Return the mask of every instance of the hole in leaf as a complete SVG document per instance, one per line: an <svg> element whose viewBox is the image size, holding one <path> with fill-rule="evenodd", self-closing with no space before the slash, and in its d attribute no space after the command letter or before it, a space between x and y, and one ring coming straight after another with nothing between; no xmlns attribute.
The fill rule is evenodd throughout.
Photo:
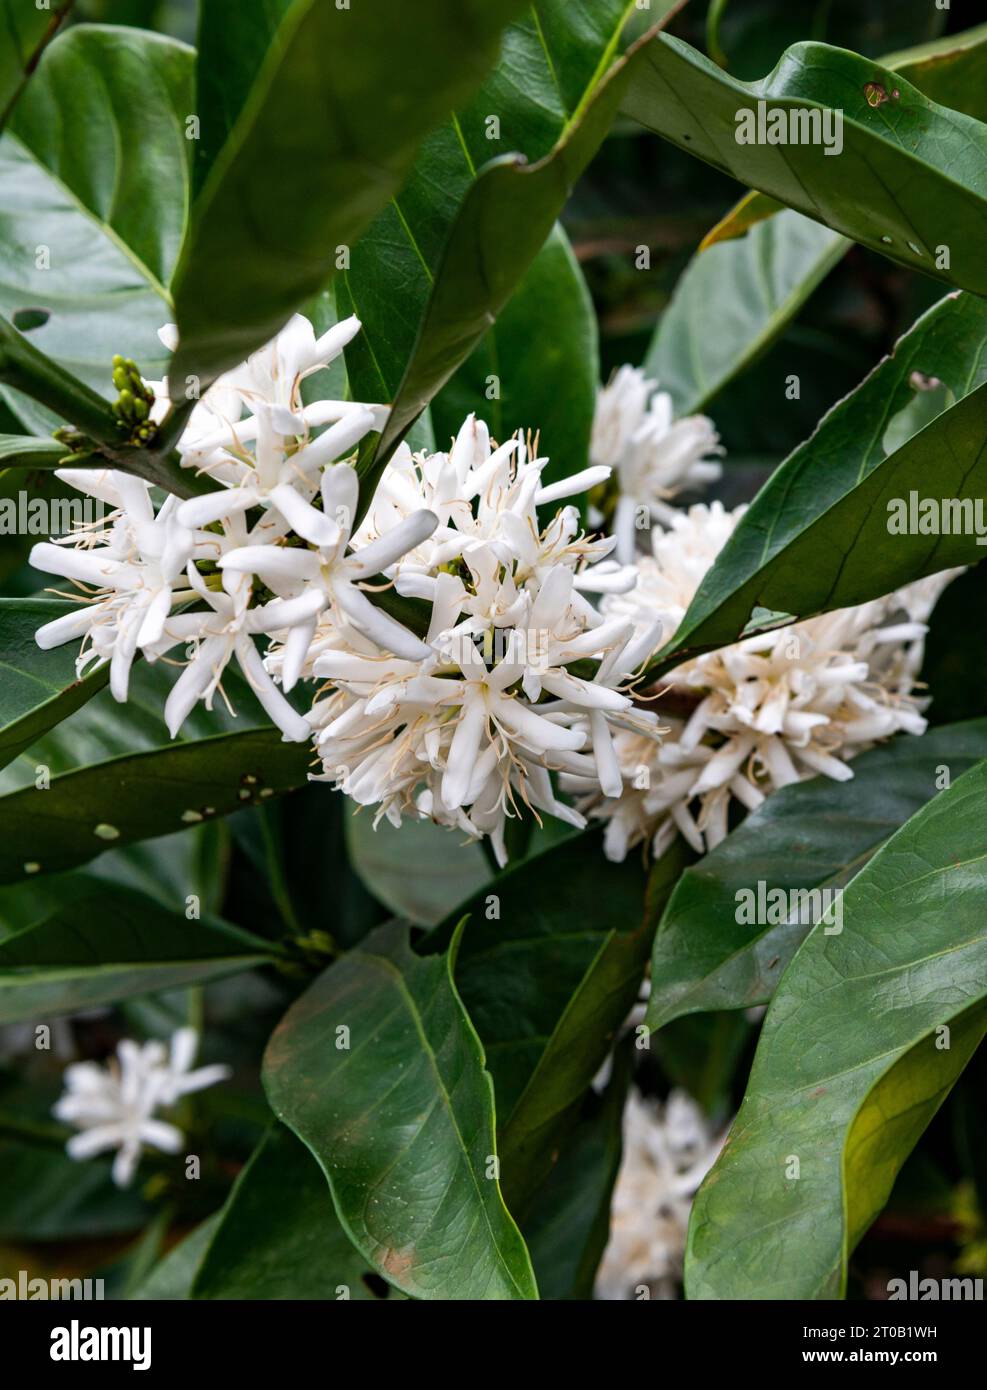
<svg viewBox="0 0 987 1390"><path fill-rule="evenodd" d="M19 331L26 332L43 326L50 320L50 311L40 307L25 307L15 311L12 316L12 323Z"/></svg>
<svg viewBox="0 0 987 1390"><path fill-rule="evenodd" d="M913 372L909 382L914 394L906 403L889 421L881 443L886 455L893 453L946 409L955 403L955 396L948 386L937 379Z"/></svg>

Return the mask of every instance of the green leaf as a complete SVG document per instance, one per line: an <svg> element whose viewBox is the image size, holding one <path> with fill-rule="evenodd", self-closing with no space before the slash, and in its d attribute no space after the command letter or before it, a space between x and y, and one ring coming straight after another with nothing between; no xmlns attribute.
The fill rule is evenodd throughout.
<svg viewBox="0 0 987 1390"><path fill-rule="evenodd" d="M28 333L33 344L102 395L112 395L111 360L115 352L134 358L147 378L164 376L168 355L156 336L158 328L173 316L166 287L184 234L191 141L185 139L184 118L193 111L193 51L173 40L128 28L88 25L67 29L47 50L0 143L0 249L5 265L0 312L15 324L24 311L42 311L48 318ZM24 397L8 396L17 414L36 434L50 433L53 416ZM78 132L79 138L67 140L64 132Z"/></svg>
<svg viewBox="0 0 987 1390"><path fill-rule="evenodd" d="M504 307L547 240L572 187L609 130L633 68L643 52L641 45L617 62L589 92L563 128L555 146L537 162L529 163L522 155L504 155L486 165L469 186L450 223L412 351L404 370L365 490L368 494L386 459L420 413L475 348Z"/></svg>
<svg viewBox="0 0 987 1390"><path fill-rule="evenodd" d="M959 33L946 35L921 46L905 50L884 59L885 65L898 73L932 100L981 121L987 120L987 24L982 24Z"/></svg>
<svg viewBox="0 0 987 1390"><path fill-rule="evenodd" d="M638 862L614 865L603 856L599 832L593 831L571 837L503 874L456 911L469 916L456 968L456 985L486 1051L496 1095L503 1187L511 1210L518 1213L551 1170L560 1135L571 1125L583 1098L637 996L657 918L686 858L679 845L657 862L649 879ZM451 924L437 931L433 947L447 940Z"/></svg>
<svg viewBox="0 0 987 1390"><path fill-rule="evenodd" d="M315 981L283 1018L268 1046L263 1071L265 1088L274 1112L311 1148L327 1177L343 1229L373 1267L398 1288L416 1298L526 1299L538 1296L527 1252L488 1166L495 1153L493 1093L481 1046L452 982L456 943L444 955L420 958L411 951L404 926L384 926Z"/></svg>
<svg viewBox="0 0 987 1390"><path fill-rule="evenodd" d="M270 944L219 920L187 920L183 911L165 909L144 895L109 885L81 887L74 899L37 923L0 940L0 1024L79 1011L128 997L201 983L264 963L273 954Z"/></svg>
<svg viewBox="0 0 987 1390"><path fill-rule="evenodd" d="M220 1222L221 1212L217 1212L196 1227L168 1252L131 1296L133 1300L183 1301L190 1298L192 1284L205 1253Z"/></svg>
<svg viewBox="0 0 987 1390"><path fill-rule="evenodd" d="M846 889L842 899L842 932L820 923L805 940L780 982L764 1024L745 1099L720 1159L707 1177L693 1207L686 1263L686 1288L690 1298L832 1298L844 1295L847 1256L885 1202L902 1164L987 1029L984 962L987 945L987 865L982 831L987 800L987 763L981 762L933 800L896 833Z"/></svg>
<svg viewBox="0 0 987 1390"><path fill-rule="evenodd" d="M579 120L581 110L613 57L632 4L627 0L575 0L571 3L530 5L505 34L501 60L466 110L427 139L406 186L357 244L345 281L345 305L361 317L365 332L346 350L358 398L392 400L411 360L446 245L471 185L491 157L515 150L530 163L547 157ZM449 368L460 369L436 403L437 440L443 448L471 410L478 409L500 441L518 427L540 429L543 447L556 464L545 476L561 476L585 467L598 373L595 326L583 277L558 226L540 251L555 214L525 251L510 288L518 287L497 325L490 327L495 307ZM488 396L488 377L498 377L500 398ZM479 263L471 268L471 279L483 274ZM484 247L477 244L474 255L482 262Z"/></svg>
<svg viewBox="0 0 987 1390"><path fill-rule="evenodd" d="M99 1157L83 1164L69 1158L60 1144L57 1148L4 1136L4 1117L0 1113L0 1164L5 1178L0 1188L0 1241L51 1241L84 1240L134 1231L147 1223L152 1211L136 1189L120 1190L111 1183L111 1160Z"/></svg>
<svg viewBox="0 0 987 1390"><path fill-rule="evenodd" d="M366 1261L349 1240L337 1218L326 1181L315 1159L291 1132L278 1124L270 1129L239 1176L218 1219L194 1277L190 1297L198 1299L229 1299L372 1300L375 1296L364 1279L371 1271Z"/></svg>
<svg viewBox="0 0 987 1390"><path fill-rule="evenodd" d="M719 241L699 251L684 271L656 330L643 367L672 395L679 416L704 411L719 391L748 367L783 331L849 246L845 238L796 212L786 210L759 222L735 239Z"/></svg>
<svg viewBox="0 0 987 1390"><path fill-rule="evenodd" d="M501 30L519 9L519 0L421 0L414 6L395 6L384 26L374 7L360 4L344 10L317 0L295 0L283 16L266 55L197 200L191 230L175 280L176 311L181 343L173 372L180 379L191 374L207 382L269 340L291 314L324 287L337 267L340 248L350 246L399 187L425 134L465 100L494 60ZM237 14L223 6L223 22L237 24Z"/></svg>
<svg viewBox="0 0 987 1390"><path fill-rule="evenodd" d="M4 35L4 42L0 49L0 130L4 126L23 89L37 64L44 49L54 36L75 0L63 0L53 8L42 8L35 4L25 4L23 0L0 0L0 22Z"/></svg>
<svg viewBox="0 0 987 1390"><path fill-rule="evenodd" d="M27 468L52 469L60 467L68 452L67 447L51 439L22 435L0 435L0 464L4 469L15 468Z"/></svg>
<svg viewBox="0 0 987 1390"><path fill-rule="evenodd" d="M348 858L365 885L390 911L418 924L432 927L454 912L458 905L478 891L490 878L490 868L479 844L462 843L446 829L428 821L405 820L399 829L383 819L375 830L369 813L355 814L354 804L344 797L343 821Z"/></svg>
<svg viewBox="0 0 987 1390"><path fill-rule="evenodd" d="M684 873L667 906L654 940L647 1025L655 1031L679 1016L705 1010L740 1009L767 1002L810 926L796 919L776 924L738 922L738 893L763 882L768 890L843 889L887 838L936 794L944 766L953 780L987 754L987 719L935 729L920 737L902 736L853 760L853 781L841 784L822 777L780 789L712 851Z"/></svg>
<svg viewBox="0 0 987 1390"><path fill-rule="evenodd" d="M891 534L889 505L915 491L920 498L982 499L987 481L984 410L987 399L987 304L971 296L947 296L918 320L879 367L822 419L815 433L778 468L750 506L702 582L680 626L655 663L655 672L678 664L682 656L732 643L747 627L755 607L804 617L880 597L908 582L952 566L977 562L984 554L975 531L952 535ZM899 447L888 448L888 424L910 421L904 412L916 399L916 381L937 377L957 401Z"/></svg>
<svg viewBox="0 0 987 1390"><path fill-rule="evenodd" d="M53 777L47 791L29 787L0 797L0 882L13 882L31 873L52 872L86 862L106 849L173 832L186 825L241 809L267 796L282 793L305 783L310 752L304 745L283 743L277 729L253 729L115 758Z"/></svg>
<svg viewBox="0 0 987 1390"><path fill-rule="evenodd" d="M591 1299L596 1272L609 1236L611 1199L622 1156L622 1118L631 1072L631 1050L623 1046L617 1053L613 1074L602 1096L591 1090L585 1101L577 1123L546 1183L536 1195L523 1228L543 1300Z"/></svg>
<svg viewBox="0 0 987 1390"><path fill-rule="evenodd" d="M4 767L51 728L79 708L107 683L109 667L91 672L81 680L76 677L74 648L67 646L44 651L37 646L34 635L39 627L68 611L69 605L61 601L44 599L0 599L0 767Z"/></svg>
<svg viewBox="0 0 987 1390"><path fill-rule="evenodd" d="M579 107L612 57L631 4L628 0L572 0L567 4L530 4L504 34L501 58L467 108L428 136L405 185L354 247L351 265L339 279L346 310L358 313L365 330L346 350L356 398L367 400L392 400L412 355L445 245L461 206L478 172L493 158L515 151L531 163L547 156L576 118ZM534 244L539 250L552 226L553 216ZM512 370L508 358L501 363L505 376Z"/></svg>
<svg viewBox="0 0 987 1390"><path fill-rule="evenodd" d="M771 74L759 82L738 82L682 41L661 36L647 47L645 60L637 66L622 108L626 114L725 173L908 267L978 293L987 293L987 280L980 235L987 197L987 128L968 117L931 102L901 77L870 59L818 43L798 43L786 51ZM738 143L738 111L756 112L760 100L787 122L792 109L821 115L828 108L842 111L842 151L830 158L823 143ZM949 266L944 265L937 248L949 247ZM836 148L832 122L830 148Z"/></svg>
<svg viewBox="0 0 987 1390"><path fill-rule="evenodd" d="M265 0L259 4L243 4L232 8L222 0L199 0L196 75L196 110L200 120L200 131L193 156L193 192L197 196L250 96L278 30L295 0Z"/></svg>
<svg viewBox="0 0 987 1390"><path fill-rule="evenodd" d="M564 231L557 225L495 324L431 404L432 421L437 438L444 448L472 411L486 421L495 440L504 441L518 429L539 431L539 452L551 459L543 474L546 483L588 467L588 454L599 374L596 316L587 286Z"/></svg>

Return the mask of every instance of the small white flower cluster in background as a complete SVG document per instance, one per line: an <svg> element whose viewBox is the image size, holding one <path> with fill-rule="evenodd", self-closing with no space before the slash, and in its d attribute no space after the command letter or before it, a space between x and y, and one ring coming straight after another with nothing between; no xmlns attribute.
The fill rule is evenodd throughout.
<svg viewBox="0 0 987 1390"><path fill-rule="evenodd" d="M598 393L591 445L591 462L614 469L618 492L613 518L617 557L626 564L634 560L641 517L667 524L677 515L667 502L685 490L701 488L720 477L722 469L714 457L723 453L713 422L702 414L675 419L671 395L657 390L657 383L646 376L642 369L623 365Z"/></svg>
<svg viewBox="0 0 987 1390"><path fill-rule="evenodd" d="M595 1293L600 1300L676 1299L681 1279L689 1215L694 1194L718 1156L726 1132L715 1133L700 1107L683 1091L673 1090L664 1104L644 1098L632 1088L623 1116L623 1156L612 1199L610 1237L597 1275Z"/></svg>
<svg viewBox="0 0 987 1390"><path fill-rule="evenodd" d="M614 540L586 538L576 507L557 503L606 481L611 469L601 465L547 486L541 479L548 460L518 435L496 447L482 422L469 416L449 452L414 455L403 445L388 465L359 527L357 470L339 459L382 423L383 408L338 401L303 404L300 384L335 359L360 326L350 318L317 340L308 320L296 315L274 342L218 382L198 404L178 446L183 465L212 477L219 489L183 502L171 495L157 509L149 484L116 470L61 470L58 476L114 508L106 522L33 549L32 564L74 582L82 592L79 610L42 627L36 637L44 648L82 637L78 669L109 661L112 695L125 701L133 659L185 662L165 704L165 721L173 737L199 699L211 706L232 657L287 741L314 738L324 777L398 825L403 815L426 816L474 837L488 836L503 863L505 824L525 806L582 826L583 816L554 797L550 773L565 770L614 797L622 787L613 729L655 739L657 716L636 708L627 688L660 641L660 627L602 615L585 595L626 591L637 573L608 559ZM384 610L384 592L417 602L426 612L417 635ZM286 697L301 679L320 683L316 704L306 716ZM157 383L154 418L167 407L167 385ZM262 635L270 643L263 657L254 642Z"/></svg>
<svg viewBox="0 0 987 1390"><path fill-rule="evenodd" d="M631 847L650 837L657 856L679 831L700 854L718 844L726 835L731 801L754 810L772 790L818 774L845 781L854 775L847 761L876 742L899 732L921 734L927 725L915 689L922 660L926 622L942 590L959 571L952 570L915 582L886 597L765 632L686 662L662 678L668 695L655 705L668 731L659 748L626 732L616 739L625 788L618 799L603 799L593 786L568 777L566 788L586 796L581 808L606 823L605 846L609 858L622 860ZM746 508L729 513L717 501L676 513L669 529L653 532L653 554L638 561L639 583L628 595L607 596L602 605L608 620L621 617L644 627L659 619L672 637L702 580ZM692 706L688 717L662 714L672 698Z"/></svg>
<svg viewBox="0 0 987 1390"><path fill-rule="evenodd" d="M191 1070L198 1047L198 1035L194 1028L183 1028L173 1034L169 1048L155 1040L140 1044L126 1038L120 1041L116 1055L105 1067L93 1062L80 1062L68 1067L64 1075L65 1091L53 1109L55 1117L79 1129L66 1145L70 1158L84 1160L110 1150L116 1150L112 1171L113 1180L120 1188L130 1185L145 1145L170 1154L177 1153L185 1137L175 1125L154 1117L158 1108L174 1106L182 1097L229 1078L230 1068L219 1064Z"/></svg>

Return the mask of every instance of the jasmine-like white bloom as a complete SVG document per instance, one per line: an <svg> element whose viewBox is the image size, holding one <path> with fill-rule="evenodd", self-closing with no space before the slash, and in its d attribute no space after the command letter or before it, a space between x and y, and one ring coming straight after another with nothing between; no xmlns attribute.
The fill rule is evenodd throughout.
<svg viewBox="0 0 987 1390"><path fill-rule="evenodd" d="M593 592L620 592L634 581L634 569L614 567L607 559L613 541L591 541L580 532L576 508L556 509L544 525L536 510L599 480L597 471L545 486L540 479L547 460L533 457L520 437L494 448L483 423L469 417L448 454L405 456L385 479L357 541L356 557L364 558L412 523L424 502L439 523L415 548L381 568L402 595L431 603L425 660L395 649L390 656L367 645L368 633L335 625L317 634L310 648L312 676L332 682L337 692L318 703L311 714L325 778L399 825L403 815L425 815L474 837L486 835L503 862L506 821L527 807L582 826L583 818L555 795L550 774L563 771L617 793L622 785L612 731L628 728L653 739L661 732L653 712L637 709L627 687L660 640L657 624L640 633L625 619L605 621L584 595ZM268 664L276 671L283 659L275 652Z"/></svg>
<svg viewBox="0 0 987 1390"><path fill-rule="evenodd" d="M612 523L617 540L617 556L624 564L633 561L641 516L667 523L674 514L667 501L687 489L703 487L720 476L722 469L714 456L724 453L712 423L706 416L695 415L675 420L671 395L657 390L658 383L648 378L642 370L625 364L598 393L591 445L592 462L614 469L619 490Z"/></svg>
<svg viewBox="0 0 987 1390"><path fill-rule="evenodd" d="M617 800L603 800L591 790L583 808L606 823L605 846L609 857L620 860L634 844L652 836L656 855L679 830L699 853L714 846L726 836L732 801L754 810L771 791L819 773L843 781L854 775L848 761L873 744L898 732L921 734L926 726L914 688L921 662L927 617L955 570L927 578L883 598L755 635L687 662L664 677L666 706L675 701L667 738L658 749L632 732L619 734L616 743L625 788ZM640 627L659 618L673 634L702 579L745 508L728 514L716 503L677 514L670 530L654 533L652 556L639 561L640 582L632 594L609 596L602 605L607 618L622 618Z"/></svg>
<svg viewBox="0 0 987 1390"><path fill-rule="evenodd" d="M432 599L436 573L462 556L488 554L503 563L510 558L513 583L520 583L552 563L593 565L577 574L578 586L594 593L634 583L634 575L605 562L615 543L609 538L590 539L582 533L578 511L572 505L555 510L546 526L540 524L537 509L583 492L610 477L610 468L589 468L547 485L541 479L550 459L535 455L534 444L519 433L498 447L492 444L486 424L471 414L464 422L449 452L414 455L402 445L390 462L354 544L358 548L386 534L423 508L435 514L438 524L426 543L409 552L391 571L400 594Z"/></svg>
<svg viewBox="0 0 987 1390"><path fill-rule="evenodd" d="M61 470L58 476L114 508L107 526L34 548L34 565L72 581L79 589L79 610L42 627L36 638L43 647L84 638L77 667L109 661L112 694L125 701L132 661L139 651L151 662L184 645L188 664L166 702L165 718L173 737L199 698L210 707L226 666L234 656L261 703L289 741L307 738L310 725L285 699L305 664L320 614L328 607L337 621L343 615L395 651L420 659L429 654L423 644L372 604L363 591L364 582L432 532L436 518L423 511L357 557L346 552L358 493L355 471L333 460L351 450L378 421L377 408L333 401L302 405L301 381L333 360L360 327L357 319L346 320L317 341L309 321L296 315L277 338L217 384L200 403L179 445L185 464L206 469L222 486L185 502L169 496L156 514L149 485L120 471ZM282 656L278 689L254 644L259 634L278 640ZM329 423L316 438L310 431Z"/></svg>
<svg viewBox="0 0 987 1390"><path fill-rule="evenodd" d="M719 1154L726 1134L715 1132L699 1106L682 1090L674 1090L664 1104L644 1098L632 1088L623 1116L623 1155L612 1199L610 1235L596 1280L596 1298L610 1301L676 1297L680 1286L689 1215L694 1194Z"/></svg>
<svg viewBox="0 0 987 1390"><path fill-rule="evenodd" d="M112 1171L114 1182L122 1188L130 1184L145 1146L169 1153L178 1152L184 1136L176 1126L155 1116L157 1109L173 1105L179 1098L227 1078L231 1074L226 1066L211 1066L191 1071L199 1039L194 1029L180 1029L172 1037L170 1051L158 1040L140 1044L128 1039L120 1040L115 1057L104 1067L92 1062L77 1063L65 1069L65 1091L52 1110L56 1117L79 1129L66 1145L69 1156L80 1161L110 1150L116 1150Z"/></svg>
<svg viewBox="0 0 987 1390"><path fill-rule="evenodd" d="M398 562L405 553L424 542L436 527L436 515L424 509L412 514L379 539L351 552L350 535L357 507L359 484L355 468L341 464L325 469L321 478L321 511L292 490L292 504L279 503L296 535L309 543L306 547L275 544L248 544L228 550L217 563L224 574L253 574L284 597L312 599L310 626L301 640L286 647L279 667L285 689L291 689L302 672L318 614L329 608L337 624L344 618L378 645L407 660L420 661L432 655L427 646L368 599L361 586Z"/></svg>
<svg viewBox="0 0 987 1390"><path fill-rule="evenodd" d="M275 428L286 436L306 435L310 429L349 417L362 420L363 432L382 417L382 407L368 407L349 402L323 400L306 406L301 399L301 383L308 377L332 364L360 329L360 322L354 316L339 322L317 340L310 320L296 313L273 340L216 381L195 406L178 445L185 466L204 469L231 484L253 470L253 459L243 456L258 434L258 415L271 411ZM168 380L147 382L156 393L152 419L159 424L174 402ZM168 323L159 332L160 341L173 352L178 348L177 326ZM329 460L347 451L343 444L335 452L323 454ZM269 455L264 461L270 467Z"/></svg>
<svg viewBox="0 0 987 1390"><path fill-rule="evenodd" d="M57 543L42 543L33 547L29 560L36 568L72 581L81 589L79 610L41 626L36 635L39 646L48 649L83 637L84 641L77 663L80 676L89 663L110 661L110 688L118 702L126 699L132 662L138 649L158 641L174 601L189 595L184 570L195 549L196 536L177 519L178 499L170 496L155 515L149 484L119 470L57 470L58 478L115 508L108 528L87 530Z"/></svg>
<svg viewBox="0 0 987 1390"><path fill-rule="evenodd" d="M125 699L130 662L139 651L149 663L168 658L184 666L165 703L165 721L174 737L198 700L210 708L233 658L285 740L314 739L326 778L398 825L403 815L426 816L474 837L488 836L503 861L507 820L528 808L583 826L583 817L556 794L551 775L564 773L615 797L623 787L614 734L658 738L657 716L635 706L629 687L660 639L660 625L601 615L593 596L625 594L638 575L612 559L613 539L586 536L576 506L559 504L610 477L604 465L546 483L547 459L520 433L498 446L482 421L468 417L448 452L413 454L403 446L386 469L358 530L359 479L353 465L337 457L379 422L373 408L338 402L302 405L300 381L339 351L358 326L353 319L317 342L307 321L296 317L273 344L227 377L179 445L185 464L208 471L220 488L181 502L169 497L155 516L148 487L115 473L71 477L116 507L109 529L36 549L35 560L65 577L88 582L86 607L40 632L45 644L93 633L82 659L111 660L113 694ZM325 684L307 718L286 697L302 679ZM415 631L387 608L419 605Z"/></svg>

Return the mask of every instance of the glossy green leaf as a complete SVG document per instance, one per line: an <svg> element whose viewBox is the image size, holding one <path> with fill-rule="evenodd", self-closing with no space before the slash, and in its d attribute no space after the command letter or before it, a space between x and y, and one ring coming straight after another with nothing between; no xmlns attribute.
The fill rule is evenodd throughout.
<svg viewBox="0 0 987 1390"><path fill-rule="evenodd" d="M405 186L354 247L351 265L340 277L347 309L358 313L365 331L346 351L358 399L392 399L410 359L450 229L477 173L491 160L516 151L531 163L545 157L570 125L594 81L607 66L632 3L626 0L574 0L562 5L543 2L528 6L504 34L500 60L465 110L431 134L425 142ZM552 225L550 220L536 244L540 247ZM501 363L507 376L510 362Z"/></svg>
<svg viewBox="0 0 987 1390"><path fill-rule="evenodd" d="M101 1156L83 1164L69 1158L57 1139L44 1144L0 1135L0 1163L4 1179L0 1187L0 1241L49 1241L90 1240L97 1236L117 1235L139 1229L148 1222L152 1211L135 1188L120 1190L111 1183L111 1161ZM16 1277L17 1269L3 1271L3 1275ZM5 1127L0 1113L0 1132Z"/></svg>
<svg viewBox="0 0 987 1390"><path fill-rule="evenodd" d="M0 772L0 794L35 786L39 767L45 767L51 777L111 759L172 747L163 718L164 704L177 672L169 662L147 663L141 660L132 666L126 703L117 702L108 689L100 689L78 710L40 734L26 751L16 757ZM230 702L215 700L212 711L197 703L185 721L175 741L183 744L223 734L270 727L267 717L238 669L230 666L224 674L223 685ZM54 650L66 658L75 656L74 642ZM31 635L31 611L25 616L25 643Z"/></svg>
<svg viewBox="0 0 987 1390"><path fill-rule="evenodd" d="M57 0L54 6L40 6L20 0L0 0L0 23L5 38L0 48L0 130L6 122L20 94L35 68L44 49L54 36L74 0Z"/></svg>
<svg viewBox="0 0 987 1390"><path fill-rule="evenodd" d="M596 1272L610 1233L610 1203L622 1156L622 1118L630 1077L630 1050L625 1047L618 1052L613 1074L602 1096L591 1090L585 1101L576 1124L544 1186L535 1195L523 1229L543 1300L591 1299Z"/></svg>
<svg viewBox="0 0 987 1390"><path fill-rule="evenodd" d="M112 395L111 360L116 352L135 358L146 377L163 377L168 357L156 330L173 316L166 287L184 234L191 144L185 137L185 119L193 110L193 54L186 46L160 36L128 28L88 25L68 29L47 49L0 143L0 252L5 260L0 312L17 326L21 313L41 311L47 318L29 331L30 342L101 394ZM9 396L19 417L37 434L49 433L54 417L22 396ZM79 132L79 139L65 139L66 131Z"/></svg>
<svg viewBox="0 0 987 1390"><path fill-rule="evenodd" d="M199 1264L190 1293L195 1299L235 1299L372 1300L376 1296L364 1281L371 1268L347 1237L337 1218L325 1177L309 1151L290 1131L277 1124L266 1135L237 1180L221 1213Z"/></svg>
<svg viewBox="0 0 987 1390"><path fill-rule="evenodd" d="M66 455L66 446L59 444L55 440L25 435L0 435L0 464L4 469L15 468L58 468Z"/></svg>
<svg viewBox="0 0 987 1390"><path fill-rule="evenodd" d="M814 434L773 474L749 508L701 584L685 617L652 669L670 669L686 654L732 643L749 624L755 609L804 617L886 595L906 582L954 566L977 562L984 554L975 532L945 535L889 533L890 503L910 496L977 500L987 487L987 354L987 305L976 297L950 295L921 317L875 370L823 418ZM899 447L888 448L887 434L931 376L939 379L957 400Z"/></svg>
<svg viewBox="0 0 987 1390"><path fill-rule="evenodd" d="M407 943L407 928L392 924L373 933L363 944L321 975L289 1010L269 1042L263 1070L265 1088L274 1112L310 1147L325 1172L342 1226L370 1264L399 1289L417 1298L528 1299L538 1295L525 1246L504 1203L490 1165L495 1149L493 1091L481 1046L451 979L456 950L427 958L416 956Z"/></svg>
<svg viewBox="0 0 987 1390"><path fill-rule="evenodd" d="M987 293L987 273L981 252L981 230L987 198L987 126L929 100L901 76L860 55L815 43L798 43L786 51L772 73L759 82L740 83L682 41L662 36L648 45L644 60L636 69L622 109L650 129L735 178L904 265L977 293ZM761 100L787 124L792 110L821 115L826 108L842 111L842 149L830 156L823 143L737 143L738 111L756 112ZM829 148L836 150L838 140L831 123ZM949 265L945 265L940 247L948 245Z"/></svg>
<svg viewBox="0 0 987 1390"><path fill-rule="evenodd" d="M197 200L191 230L174 284L180 343L174 374L210 380L271 338L291 314L325 286L339 264L340 248L351 246L370 220L399 188L426 133L466 99L495 59L500 33L519 8L519 0L426 0L389 10L386 25L375 7L360 4L344 9L315 0L295 0L283 15L266 55ZM237 16L224 9L224 22L237 24Z"/></svg>
<svg viewBox="0 0 987 1390"><path fill-rule="evenodd" d="M223 842L223 824L206 822L153 840L108 851L86 868L33 876L0 888L0 937L27 928L61 912L83 897L92 901L116 890L129 890L173 913L185 913L189 893L197 895L202 913L215 915L220 907L226 866Z"/></svg>
<svg viewBox="0 0 987 1390"><path fill-rule="evenodd" d="M135 1300L183 1301L190 1298L192 1285L201 1261L220 1222L221 1213L217 1212L197 1226L168 1252L130 1297Z"/></svg>
<svg viewBox="0 0 987 1390"><path fill-rule="evenodd" d="M490 879L490 868L479 844L460 843L455 835L451 844L449 831L428 821L405 820L399 829L383 819L375 829L368 813L355 814L353 803L347 801L342 813L348 857L366 886L394 913L420 925L434 926L455 911L459 904L478 891Z"/></svg>
<svg viewBox="0 0 987 1390"><path fill-rule="evenodd" d="M699 251L683 273L660 320L643 367L671 395L679 415L704 411L719 391L748 367L783 331L850 245L844 237L794 211L785 210L753 225L742 236L717 243Z"/></svg>
<svg viewBox="0 0 987 1390"><path fill-rule="evenodd" d="M460 272L475 283L492 262L480 229L458 222L474 178L483 183L487 161L515 151L530 163L547 157L578 123L584 106L614 55L626 20L634 8L630 0L575 0L564 4L533 3L505 33L501 60L466 110L427 139L405 188L362 237L345 278L345 302L364 322L364 335L347 352L358 398L393 400L417 350L420 326L432 295L445 293L436 280L449 273L442 256L449 241L458 238L463 251ZM495 262L497 277L510 273L517 293L494 328L490 326L508 297L493 286L489 305L466 346L458 345L441 381L460 368L436 406L437 443L444 448L471 409L477 409L503 440L517 427L541 429L543 445L561 476L585 466L597 377L595 329L581 272L567 252L559 228L541 250L561 204L547 217L538 210L539 235L529 238L520 222ZM516 248L518 266L507 273L505 265ZM530 366L536 347L540 355L536 370ZM500 396L491 396L492 375Z"/></svg>
<svg viewBox="0 0 987 1390"><path fill-rule="evenodd" d="M527 1200L551 1170L559 1138L576 1115L583 1098L637 996L659 914L686 859L679 845L657 863L649 880L639 863L612 864L604 857L598 832L575 835L506 872L456 910L468 916L456 969L456 985L486 1051L495 1089L504 1191L512 1211L522 1214ZM436 934L435 946L447 939L451 922Z"/></svg>
<svg viewBox="0 0 987 1390"><path fill-rule="evenodd" d="M303 745L283 743L277 729L253 729L115 758L53 777L47 791L29 787L0 797L0 882L12 882L36 872L52 872L86 862L107 848L169 833L199 820L225 815L270 795L282 793L305 783L311 751Z"/></svg>
<svg viewBox="0 0 987 1390"><path fill-rule="evenodd" d="M67 646L43 652L37 645L34 635L40 626L67 611L69 605L58 600L38 599L0 599L0 767L4 767L52 727L79 708L107 683L109 668L91 672L80 680L76 677L74 649Z"/></svg>
<svg viewBox="0 0 987 1390"><path fill-rule="evenodd" d="M846 889L842 899L842 931L821 922L806 938L778 986L763 1028L745 1099L720 1158L695 1198L686 1261L686 1290L692 1299L755 1298L835 1298L844 1294L847 1256L886 1201L897 1172L987 1029L987 871L982 832L987 802L987 763L981 762L935 798L894 835Z"/></svg>
<svg viewBox="0 0 987 1390"><path fill-rule="evenodd" d="M943 37L890 56L884 60L886 66L898 73L932 100L981 121L987 120L987 23Z"/></svg>
<svg viewBox="0 0 987 1390"><path fill-rule="evenodd" d="M495 440L507 440L517 429L539 432L539 452L551 459L542 476L548 482L588 467L588 450L599 376L596 316L590 295L565 233L557 225L498 319L463 365L432 402L431 413L437 441L445 448L471 411L486 421Z"/></svg>
<svg viewBox="0 0 987 1390"><path fill-rule="evenodd" d="M641 55L640 47L620 61L594 86L564 126L556 144L539 161L530 164L521 155L505 155L488 163L471 183L450 224L412 352L406 364L378 450L372 478L424 408L471 353L502 310L543 247L573 185L608 132L634 65Z"/></svg>
<svg viewBox="0 0 987 1390"><path fill-rule="evenodd" d="M822 777L780 789L721 843L684 873L668 903L654 940L647 1024L655 1031L682 1014L706 1010L741 1009L768 1001L810 926L795 918L778 924L738 922L738 893L763 882L768 890L842 889L892 833L938 793L945 767L953 780L987 755L987 719L932 730L922 737L902 736L853 760L854 780L841 784Z"/></svg>
<svg viewBox="0 0 987 1390"><path fill-rule="evenodd" d="M263 963L271 957L271 945L223 922L207 918L187 920L183 911L168 911L144 895L129 890L81 884L74 899L33 925L0 939L0 1024L79 1011L126 997L198 984Z"/></svg>
<svg viewBox="0 0 987 1390"><path fill-rule="evenodd" d="M222 0L199 0L196 76L197 97L196 106L200 121L200 131L193 156L193 192L198 194L250 96L281 23L295 0L264 0L260 3L237 5L234 9Z"/></svg>

